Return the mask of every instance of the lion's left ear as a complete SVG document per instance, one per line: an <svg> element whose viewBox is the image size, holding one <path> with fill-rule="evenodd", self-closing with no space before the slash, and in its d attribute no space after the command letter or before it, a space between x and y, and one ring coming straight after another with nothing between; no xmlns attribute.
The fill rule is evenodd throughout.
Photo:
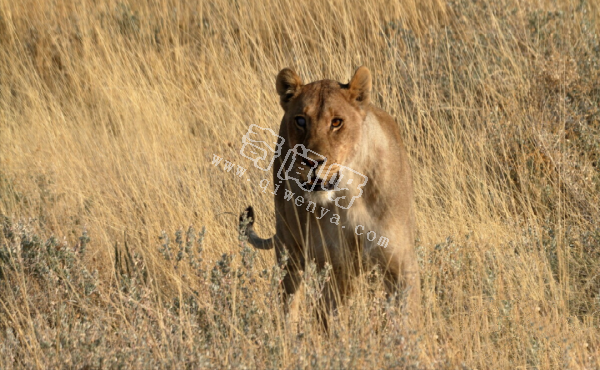
<svg viewBox="0 0 600 370"><path fill-rule="evenodd" d="M355 72L353 77L348 85L350 93L350 97L355 100L361 105L369 104L370 100L370 95L372 87L371 74L368 68L364 66L360 66Z"/></svg>

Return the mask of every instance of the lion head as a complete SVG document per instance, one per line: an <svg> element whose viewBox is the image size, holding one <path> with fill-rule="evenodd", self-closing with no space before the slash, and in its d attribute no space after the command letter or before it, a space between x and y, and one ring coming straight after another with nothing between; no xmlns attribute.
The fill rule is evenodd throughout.
<svg viewBox="0 0 600 370"><path fill-rule="evenodd" d="M352 182L353 171L348 171L348 166L358 152L357 147L361 141L364 123L367 112L366 108L370 103L370 94L372 85L370 71L365 67L359 67L348 85L331 80L322 80L303 85L301 78L289 68L284 69L277 75L276 86L284 113L281 125L281 133L285 137L290 148L302 148L304 152L301 157L300 174L306 182L305 190L310 188L310 192L330 192L335 191L340 179L345 176L347 181Z"/></svg>

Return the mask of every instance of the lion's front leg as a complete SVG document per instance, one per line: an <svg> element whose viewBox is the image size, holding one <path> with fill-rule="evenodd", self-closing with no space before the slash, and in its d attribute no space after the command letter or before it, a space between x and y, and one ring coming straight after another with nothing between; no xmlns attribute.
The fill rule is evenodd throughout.
<svg viewBox="0 0 600 370"><path fill-rule="evenodd" d="M302 277L303 263L302 258L292 251L298 249L294 249L290 252L282 245L277 250L277 259L279 264L283 269L285 273L282 282L281 299L286 317L290 324L297 326L299 319L299 310L300 304L303 298L303 290Z"/></svg>
<svg viewBox="0 0 600 370"><path fill-rule="evenodd" d="M295 269L285 268L286 274L282 282L282 288L281 297L284 307L284 312L289 318L291 322L298 322L298 311L301 298L298 296L302 295L302 276L298 270Z"/></svg>
<svg viewBox="0 0 600 370"><path fill-rule="evenodd" d="M419 268L416 257L404 261L401 268L401 273L398 278L399 284L396 285L401 289L402 296L406 298L405 312L411 326L414 329L418 328L421 323L421 289Z"/></svg>
<svg viewBox="0 0 600 370"><path fill-rule="evenodd" d="M421 293L419 269L416 254L413 250L402 253L394 253L393 249L378 248L373 253L375 260L381 267L384 272L384 282L387 294L390 298L400 300L402 308L402 312L411 328L416 329L421 324Z"/></svg>

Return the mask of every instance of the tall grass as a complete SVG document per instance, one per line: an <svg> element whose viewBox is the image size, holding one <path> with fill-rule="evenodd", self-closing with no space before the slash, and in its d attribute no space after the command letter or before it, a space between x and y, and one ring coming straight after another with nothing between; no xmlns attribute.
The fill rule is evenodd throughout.
<svg viewBox="0 0 600 370"><path fill-rule="evenodd" d="M0 248L0 368L204 367L291 368L600 368L600 6L594 1L399 1L178 1L0 0L0 214L4 216ZM256 185L269 176L239 154L241 137L252 123L277 129L281 115L274 84L277 71L290 65L307 81L329 78L347 82L358 65L368 65L374 76L374 102L396 117L411 156L416 191L419 256L422 276L424 329L404 328L396 310L384 298L377 273L360 281L360 292L342 310L328 335L322 332L310 312L326 274L308 267L300 336L286 325L277 295L281 272L272 253L252 251L237 237L237 214L251 203L258 210L258 231L265 236L274 232L273 199ZM213 153L248 169L243 179L212 164Z"/></svg>

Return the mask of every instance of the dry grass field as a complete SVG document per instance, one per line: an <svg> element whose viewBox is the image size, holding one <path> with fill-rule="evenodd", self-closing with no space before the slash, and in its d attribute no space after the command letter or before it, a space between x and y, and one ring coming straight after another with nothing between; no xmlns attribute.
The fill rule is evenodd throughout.
<svg viewBox="0 0 600 370"><path fill-rule="evenodd" d="M78 0L0 0L0 368L227 368L600 369L600 4L594 0L397 1L319 0L288 1ZM327 274L307 268L300 335L290 330L277 300L281 272L272 251L254 251L237 238L237 214L251 203L259 215L258 232L265 237L274 233L273 198L258 187L260 180L271 177L240 155L241 139L250 124L277 129L282 115L274 85L277 71L290 65L307 81L329 78L346 83L357 66L368 65L374 76L374 103L395 116L407 144L414 175L418 230L416 245L421 270L423 329L404 327L397 307L386 300L377 271L359 281L359 293L342 308L326 334L310 312ZM214 154L247 169L242 178L211 163Z"/></svg>

